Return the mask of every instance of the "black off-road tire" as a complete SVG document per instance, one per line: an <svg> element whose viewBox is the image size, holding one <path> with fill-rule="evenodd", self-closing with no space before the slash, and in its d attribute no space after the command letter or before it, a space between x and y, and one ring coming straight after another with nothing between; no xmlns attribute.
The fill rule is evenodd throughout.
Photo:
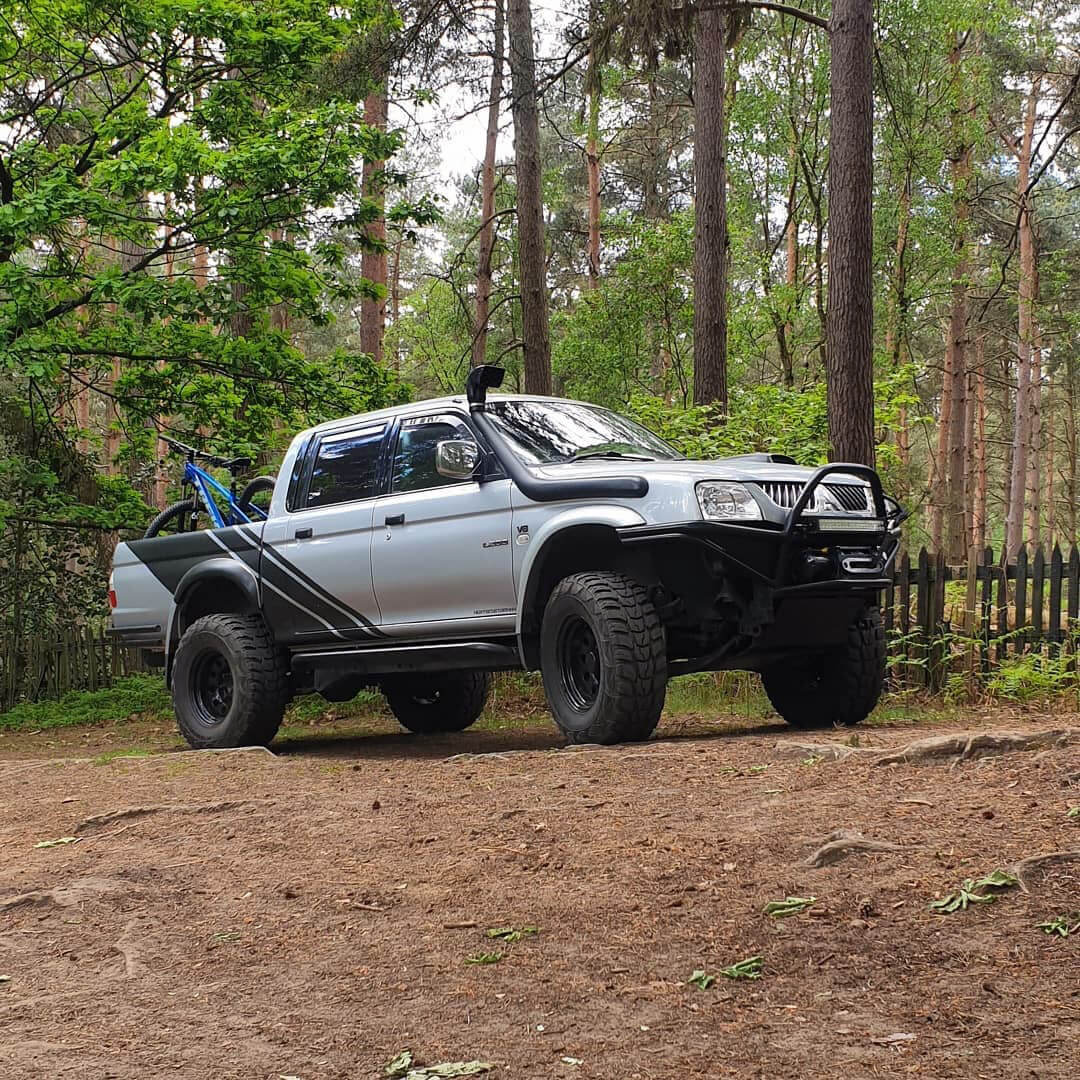
<svg viewBox="0 0 1080 1080"><path fill-rule="evenodd" d="M152 538L161 535L192 531L191 524L191 516L201 509L198 501L195 497L172 504L157 515L148 526L144 534L144 538Z"/></svg>
<svg viewBox="0 0 1080 1080"><path fill-rule="evenodd" d="M763 685L773 706L786 722L797 728L810 729L858 725L872 712L880 696L885 676L886 654L881 614L876 608L868 610L849 627L847 643L824 654L770 669L762 673Z"/></svg>
<svg viewBox="0 0 1080 1080"><path fill-rule="evenodd" d="M393 677L382 680L381 687L391 710L402 726L416 734L433 734L463 731L477 720L484 709L490 689L491 678L488 672L461 671Z"/></svg>
<svg viewBox="0 0 1080 1080"><path fill-rule="evenodd" d="M616 572L589 571L568 576L555 587L546 604L541 630L541 669L548 702L557 725L571 743L615 743L648 739L656 727L665 701L667 677L666 646L662 623L643 585Z"/></svg>
<svg viewBox="0 0 1080 1080"><path fill-rule="evenodd" d="M287 656L275 643L263 619L257 615L215 614L199 618L185 632L177 649L172 670L172 698L180 732L194 749L268 745L277 733L290 695Z"/></svg>

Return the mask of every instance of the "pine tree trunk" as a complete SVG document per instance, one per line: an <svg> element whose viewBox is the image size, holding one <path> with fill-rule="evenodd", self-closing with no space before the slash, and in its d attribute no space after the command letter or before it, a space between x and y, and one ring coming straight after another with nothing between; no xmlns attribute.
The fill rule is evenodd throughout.
<svg viewBox="0 0 1080 1080"><path fill-rule="evenodd" d="M947 555L953 563L966 563L969 528L965 522L968 493L965 488L966 434L968 425L967 408L967 330L968 308L967 281L970 268L970 230L971 204L968 190L972 172L972 147L965 132L966 104L960 101L952 111L951 120L954 147L950 166L954 223L953 253L954 259L951 280L951 303L948 346L952 351L950 392L952 397L948 438L947 516ZM960 67L962 45L956 40L950 52L950 64L959 85L962 78Z"/></svg>
<svg viewBox="0 0 1080 1080"><path fill-rule="evenodd" d="M987 532L987 461L986 432L986 384L984 362L984 337L979 333L975 346L975 415L972 445L973 449L974 495L972 506L972 548L979 552L986 546Z"/></svg>
<svg viewBox="0 0 1080 1080"><path fill-rule="evenodd" d="M550 394L552 385L546 279L546 255L534 48L530 0L508 0L507 21L514 118L519 274L521 302L525 392L535 394Z"/></svg>
<svg viewBox="0 0 1080 1080"><path fill-rule="evenodd" d="M1028 399L1030 443L1028 451L1025 484L1025 503L1027 518L1027 537L1031 543L1037 546L1041 543L1041 501L1040 460L1043 448L1043 435L1041 421L1042 374L1041 369L1041 336L1036 326L1032 350Z"/></svg>
<svg viewBox="0 0 1080 1080"><path fill-rule="evenodd" d="M642 214L647 221L655 221L661 218L660 179L661 172L660 149L660 132L661 124L657 116L657 103L656 74L655 70L647 70L644 75L647 82L648 115L644 143Z"/></svg>
<svg viewBox="0 0 1080 1080"><path fill-rule="evenodd" d="M947 342L942 381L936 447L933 464L931 491L932 504L930 529L932 548L935 553L944 550L946 512L948 504L948 456L949 434L952 424L953 393L952 388L955 351Z"/></svg>
<svg viewBox="0 0 1080 1080"><path fill-rule="evenodd" d="M892 277L892 294L889 305L885 337L885 352L890 369L895 371L900 365L903 337L902 327L908 304L906 292L907 242L911 219L912 167L909 160L906 167L903 186L900 193L898 206L897 229Z"/></svg>
<svg viewBox="0 0 1080 1080"><path fill-rule="evenodd" d="M698 13L694 43L694 173L695 195L694 252L694 404L717 404L722 414L727 414L728 402L726 353L727 317L727 272L726 171L724 137L727 13L721 9L709 9Z"/></svg>
<svg viewBox="0 0 1080 1080"><path fill-rule="evenodd" d="M1055 420L1056 402L1053 386L1053 369L1047 371L1046 413L1045 436L1044 440L1046 468L1045 501L1045 513L1047 533L1047 548L1052 550L1057 540L1056 505L1056 471L1055 451L1056 443Z"/></svg>
<svg viewBox="0 0 1080 1080"><path fill-rule="evenodd" d="M872 67L873 6L870 0L834 0L830 25L831 82L830 97L828 340L828 372L827 385L831 459L875 464L872 337L873 321L872 272L872 145L873 123Z"/></svg>
<svg viewBox="0 0 1080 1080"><path fill-rule="evenodd" d="M892 294L888 308L885 342L885 353L890 369L895 372L900 366L905 336L904 326L908 304L906 291L907 277L907 245L911 216L912 166L910 160L906 163L903 186L900 193L892 281ZM904 471L903 488L907 486L907 470L910 463L910 448L908 423L906 406L901 405L898 412L896 438L899 459Z"/></svg>
<svg viewBox="0 0 1080 1080"><path fill-rule="evenodd" d="M797 306L796 295L798 276L798 149L794 131L792 130L788 156L789 172L785 232L785 255L786 317L779 328L778 345L783 383L788 389L794 386L794 361L793 350L795 331L793 316Z"/></svg>
<svg viewBox="0 0 1080 1080"><path fill-rule="evenodd" d="M585 149L588 187L588 237L587 248L589 289L598 288L600 273L600 223L601 209L600 192L599 125L600 90L593 68L596 62L595 55L590 51L589 64L592 78L588 93L588 124Z"/></svg>
<svg viewBox="0 0 1080 1080"><path fill-rule="evenodd" d="M386 250L385 195L382 177L383 161L365 161L363 167L363 188L365 196L378 206L378 216L365 229L367 239L375 245L375 249L363 251L361 255L361 276L384 291L387 281L387 257ZM361 300L360 325L360 347L362 352L371 355L377 364L381 363L386 319L386 292L377 298L364 296ZM387 128L389 83L388 73L383 75L380 86L364 99L364 122L370 126L384 132Z"/></svg>
<svg viewBox="0 0 1080 1080"><path fill-rule="evenodd" d="M1032 349L1035 337L1034 314L1036 283L1036 260L1030 202L1029 186L1033 134L1042 77L1035 76L1026 103L1023 133L1018 154L1017 185L1016 189L1019 208L1019 278L1018 301L1017 380L1014 416L1010 481L1009 511L1006 526L1006 550L1010 559L1017 553L1023 541L1025 490L1027 478L1028 456L1031 442L1030 409Z"/></svg>
<svg viewBox="0 0 1080 1080"><path fill-rule="evenodd" d="M486 356L487 325L493 288L492 273L492 260L495 238L494 218L495 196L495 169L498 140L498 126L503 87L504 54L505 50L504 33L505 8L503 0L495 0L492 74L489 92L485 149L481 178L481 229L479 239L477 282L477 300L472 349L472 366L478 366L484 363Z"/></svg>
<svg viewBox="0 0 1080 1080"><path fill-rule="evenodd" d="M1067 390L1065 398L1067 408L1066 415L1066 459L1068 467L1066 507L1068 535L1075 541L1078 536L1078 514L1080 514L1080 481L1078 481L1078 457L1080 457L1080 435L1076 412L1075 388L1077 384L1077 367L1075 359L1069 355L1066 359L1066 368L1065 375Z"/></svg>

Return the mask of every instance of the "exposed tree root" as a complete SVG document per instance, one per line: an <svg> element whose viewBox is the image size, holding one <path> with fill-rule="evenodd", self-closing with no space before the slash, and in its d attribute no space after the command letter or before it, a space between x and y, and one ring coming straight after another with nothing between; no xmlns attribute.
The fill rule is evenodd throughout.
<svg viewBox="0 0 1080 1080"><path fill-rule="evenodd" d="M784 739L776 743L775 751L782 756L804 759L812 757L828 760L844 760L850 757L874 757L883 752L879 749L859 748L839 743L815 743Z"/></svg>
<svg viewBox="0 0 1080 1080"><path fill-rule="evenodd" d="M1029 881L1036 872L1053 866L1075 862L1080 862L1080 849L1042 854L1025 858L1021 860L1009 868L1009 872L1017 878L1021 889L1026 893L1031 891L1028 886Z"/></svg>
<svg viewBox="0 0 1080 1080"><path fill-rule="evenodd" d="M268 748L263 746L243 746L245 747L223 748L210 748L192 749L181 751L186 757L195 754L235 754L255 752L264 754L275 760L279 757Z"/></svg>
<svg viewBox="0 0 1080 1080"><path fill-rule="evenodd" d="M931 737L915 741L895 752L885 752L877 758L875 765L884 765L945 757L955 757L966 759L992 754L1063 747L1080 740L1080 731L1073 729L1053 729L1047 731L1025 734L1006 732L993 732Z"/></svg>
<svg viewBox="0 0 1080 1080"><path fill-rule="evenodd" d="M110 824L122 819L138 818L163 813L173 813L191 815L216 813L248 805L251 800L230 800L207 804L189 804L149 805L126 808L92 816L79 823L74 830L78 835L103 825Z"/></svg>
<svg viewBox="0 0 1080 1080"><path fill-rule="evenodd" d="M805 865L814 868L820 868L835 863L854 853L897 852L903 851L903 847L887 842L868 839L858 833L845 830L836 830L827 836L821 846L806 859Z"/></svg>
<svg viewBox="0 0 1080 1080"><path fill-rule="evenodd" d="M843 760L853 757L869 760L877 766L950 758L962 760L1000 753L1054 749L1080 742L1080 729L1063 728L1027 734L1007 732L983 732L936 736L917 740L897 749L854 747L839 743L814 743L786 740L776 743L776 751L784 756L815 757L831 760Z"/></svg>
<svg viewBox="0 0 1080 1080"><path fill-rule="evenodd" d="M122 935L113 945L113 950L123 958L122 973L126 978L134 978L143 974L146 970L146 966L141 959L142 954L135 933L138 926L137 920L132 920L125 925Z"/></svg>
<svg viewBox="0 0 1080 1080"><path fill-rule="evenodd" d="M45 890L35 890L0 900L0 911L12 909L23 906L42 906L53 905L66 908L71 907L87 899L129 891L133 888L130 884L109 879L87 877L77 879L66 885L58 886Z"/></svg>

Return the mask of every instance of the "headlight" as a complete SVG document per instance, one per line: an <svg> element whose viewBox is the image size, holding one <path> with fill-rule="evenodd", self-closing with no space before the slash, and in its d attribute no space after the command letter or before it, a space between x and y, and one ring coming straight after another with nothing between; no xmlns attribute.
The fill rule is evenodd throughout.
<svg viewBox="0 0 1080 1080"><path fill-rule="evenodd" d="M813 493L813 512L844 512L845 508L823 483Z"/></svg>
<svg viewBox="0 0 1080 1080"><path fill-rule="evenodd" d="M762 519L761 509L745 486L736 482L710 481L696 484L697 499L702 516L707 520L737 520L745 521Z"/></svg>

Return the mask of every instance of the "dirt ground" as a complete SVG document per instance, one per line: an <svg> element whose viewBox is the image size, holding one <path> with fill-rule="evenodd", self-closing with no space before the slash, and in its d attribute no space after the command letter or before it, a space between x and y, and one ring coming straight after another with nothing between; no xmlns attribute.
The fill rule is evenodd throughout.
<svg viewBox="0 0 1080 1080"><path fill-rule="evenodd" d="M1080 861L1037 869L995 900L944 916L927 905L968 879L1039 853L1079 849L1080 741L1008 753L882 765L866 753L831 761L792 742L845 742L846 732L807 736L774 723L720 720L664 727L651 743L607 749L566 749L548 725L424 739L383 731L346 739L324 730L267 752L183 753L173 749L138 758L112 757L118 746L175 747L172 734L136 725L0 739L0 1076L14 1078L375 1078L403 1047L425 1063L478 1059L492 1063L494 1077L677 1080L711 1077L1077 1077L1080 1067L1080 934L1048 937L1035 924L1080 909ZM963 722L885 725L859 732L860 751L961 730L1080 731L1080 716L974 714ZM817 870L805 860L837 828L895 845L897 850L855 854ZM764 916L763 905L789 895L818 898L807 911L784 920ZM720 969L756 954L763 960L760 979L731 981ZM513 943L487 937L488 928L538 928ZM697 969L719 977L704 991L687 981ZM40 842L74 836L79 842L37 848ZM467 962L497 952L498 963Z"/></svg>

